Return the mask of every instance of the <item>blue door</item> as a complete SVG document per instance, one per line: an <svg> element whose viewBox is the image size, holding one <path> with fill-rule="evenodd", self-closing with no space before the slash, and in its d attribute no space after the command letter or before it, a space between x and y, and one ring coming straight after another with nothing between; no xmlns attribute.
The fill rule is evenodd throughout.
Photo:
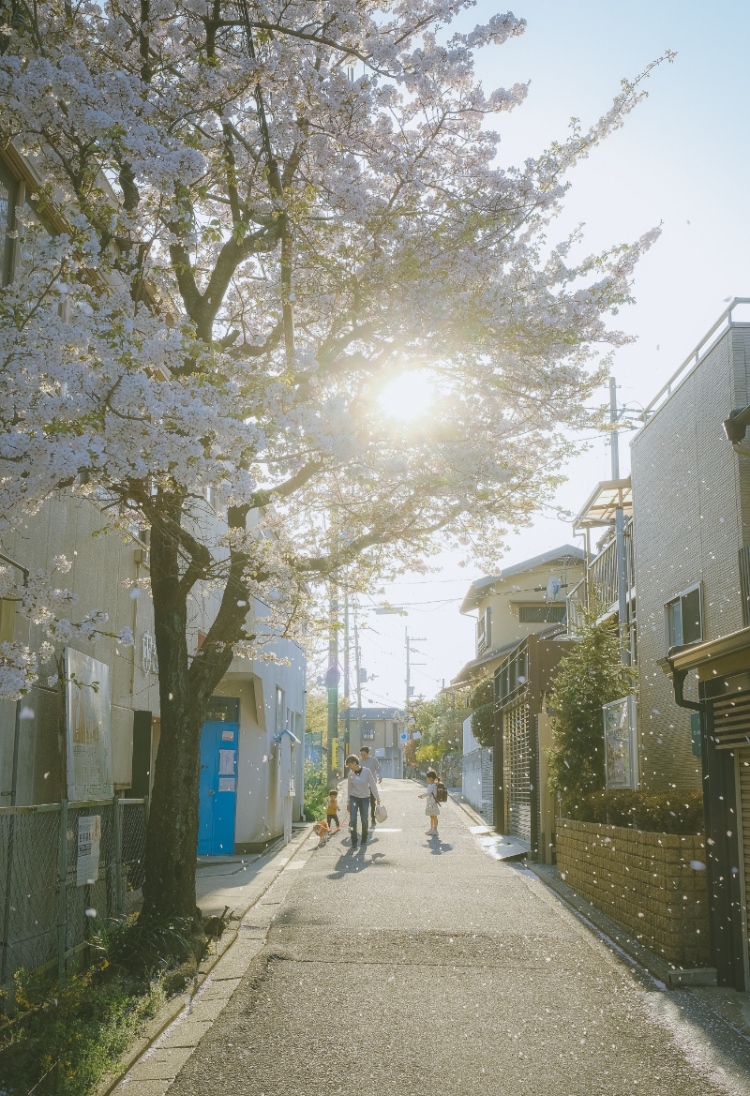
<svg viewBox="0 0 750 1096"><path fill-rule="evenodd" d="M220 721L209 721L203 724L201 736L201 763L199 793L199 812L198 855L225 855L234 853L238 734L238 724Z"/></svg>

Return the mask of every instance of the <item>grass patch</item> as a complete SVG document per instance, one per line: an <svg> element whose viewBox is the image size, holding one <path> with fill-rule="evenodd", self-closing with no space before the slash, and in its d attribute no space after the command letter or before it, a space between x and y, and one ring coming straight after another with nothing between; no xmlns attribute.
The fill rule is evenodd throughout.
<svg viewBox="0 0 750 1096"><path fill-rule="evenodd" d="M171 994L180 990L193 976L208 941L194 922L175 922L165 925L143 923L134 918L102 926L92 942L97 961L59 987L49 973L18 971L15 976L15 990L4 1027L0 1016L0 1093L4 1096L88 1096L106 1075L116 1070L122 1056Z"/></svg>
<svg viewBox="0 0 750 1096"><path fill-rule="evenodd" d="M107 1073L115 1070L120 1059L149 1019L153 1017L167 998L160 979L138 987L119 974L106 978L101 967L74 976L62 987L54 989L22 971L16 974L16 1016L0 1034L0 1074L4 1093L8 1096L25 1096L33 1090L36 1096L87 1096Z"/></svg>

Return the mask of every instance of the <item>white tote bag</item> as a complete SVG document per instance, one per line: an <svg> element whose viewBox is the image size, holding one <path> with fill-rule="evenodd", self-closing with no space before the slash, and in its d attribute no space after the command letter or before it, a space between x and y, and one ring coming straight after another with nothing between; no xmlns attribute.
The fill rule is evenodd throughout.
<svg viewBox="0 0 750 1096"><path fill-rule="evenodd" d="M375 812L375 818L378 823L384 822L388 817L386 809L382 802L376 805Z"/></svg>

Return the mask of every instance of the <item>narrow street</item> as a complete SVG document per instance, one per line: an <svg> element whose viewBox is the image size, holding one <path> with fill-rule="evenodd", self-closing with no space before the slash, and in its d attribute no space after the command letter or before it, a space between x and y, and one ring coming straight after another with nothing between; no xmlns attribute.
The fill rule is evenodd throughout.
<svg viewBox="0 0 750 1096"><path fill-rule="evenodd" d="M244 927L250 937L267 917L266 946L247 963L227 1006L216 1016L170 1088L171 1096L319 1096L323 1093L355 1093L359 1096L432 1096L436 1093L529 1096L700 1096L747 1092L748 1054L740 1038L727 1056L726 1030L691 1021L689 991L668 992L641 981L523 867L498 863L481 851L467 815L453 802L443 807L439 840L428 838L417 785L387 780L381 790L390 815L364 848L352 849L344 832L317 849L314 839L305 844L282 878L287 881L247 913ZM155 1069L133 1077L131 1093L164 1091ZM187 1046L177 1025L169 1032L168 1047Z"/></svg>

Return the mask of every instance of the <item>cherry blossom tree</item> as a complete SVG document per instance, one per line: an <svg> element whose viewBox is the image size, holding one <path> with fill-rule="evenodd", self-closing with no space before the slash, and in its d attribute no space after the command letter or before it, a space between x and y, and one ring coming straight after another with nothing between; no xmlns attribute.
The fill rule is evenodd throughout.
<svg viewBox="0 0 750 1096"><path fill-rule="evenodd" d="M148 835L144 917L193 915L200 730L209 699L237 652L258 643L247 609L254 597L272 607L274 634L296 635L317 582L344 574L351 585L419 559L442 545L467 544L483 559L495 552L505 526L524 522L553 485L576 429L589 422L584 402L600 378L604 353L624 340L607 322L629 298L633 267L656 233L598 255L584 256L577 236L553 243L548 236L572 167L620 124L642 95L641 79L623 84L610 110L588 130L575 122L567 138L517 168L504 164L493 119L523 103L525 86L487 91L474 77L474 54L522 34L525 23L508 12L468 32L451 29L471 0L38 0L12 0L0 31L0 141L26 155L41 181L21 219L21 261L0 302L0 523L8 529L60 489L87 496L112 524L137 522L150 530L152 592L160 673L161 740ZM390 381L406 372L434 387L429 414L409 420L385 414L380 396ZM36 653L10 646L0 652L4 696L21 694L34 677ZM199 651L188 646L188 603L199 588L213 590L215 619ZM34 610L62 632L55 597L43 608L40 578Z"/></svg>

